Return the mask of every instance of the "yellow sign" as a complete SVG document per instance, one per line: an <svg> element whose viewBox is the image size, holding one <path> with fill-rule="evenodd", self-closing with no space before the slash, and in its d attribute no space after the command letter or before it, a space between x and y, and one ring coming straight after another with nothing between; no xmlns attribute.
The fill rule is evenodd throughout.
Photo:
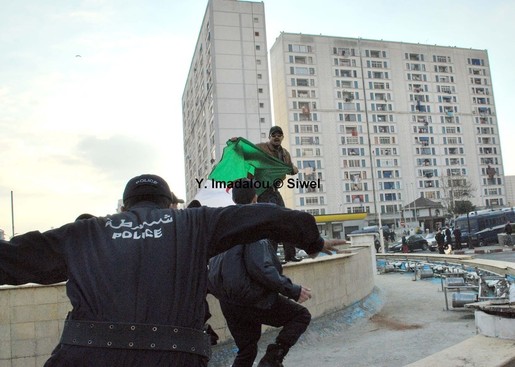
<svg viewBox="0 0 515 367"><path fill-rule="evenodd" d="M346 214L341 213L337 214L333 214L317 215L314 216L317 223L336 222L340 222L352 220L362 220L366 218L367 214L368 213L354 213Z"/></svg>

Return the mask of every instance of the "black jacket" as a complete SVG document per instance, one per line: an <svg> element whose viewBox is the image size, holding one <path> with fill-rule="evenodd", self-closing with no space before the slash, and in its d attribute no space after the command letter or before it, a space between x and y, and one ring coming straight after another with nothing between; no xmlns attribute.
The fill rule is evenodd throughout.
<svg viewBox="0 0 515 367"><path fill-rule="evenodd" d="M323 246L314 218L309 214L267 204L232 206L224 208L210 208L204 207L184 210L158 209L155 204L146 202L120 214L77 221L43 233L32 232L12 238L9 242L0 240L0 284L18 285L30 282L44 284L66 281L67 293L72 305L71 319L82 320L144 323L182 326L202 330L204 323L204 303L207 285L207 264L210 257L222 252L237 244L253 242L263 238L293 242L310 253L320 251ZM202 366L201 357L189 353L93 348L64 345L58 347L46 366Z"/></svg>
<svg viewBox="0 0 515 367"><path fill-rule="evenodd" d="M435 239L438 245L440 246L444 246L445 242L445 235L441 232L437 232L436 236L435 234Z"/></svg>
<svg viewBox="0 0 515 367"><path fill-rule="evenodd" d="M235 304L263 308L270 308L275 302L279 293L297 301L300 295L301 287L292 283L290 279L282 274L283 269L272 245L268 240L262 240L252 244L236 246L227 251L212 258L209 263L208 288L210 292L222 301Z"/></svg>

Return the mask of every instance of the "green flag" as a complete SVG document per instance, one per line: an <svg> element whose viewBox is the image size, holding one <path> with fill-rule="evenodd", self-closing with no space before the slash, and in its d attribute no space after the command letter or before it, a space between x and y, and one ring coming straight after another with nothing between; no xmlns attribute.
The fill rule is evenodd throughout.
<svg viewBox="0 0 515 367"><path fill-rule="evenodd" d="M285 175L292 173L292 167L274 157L269 155L252 143L241 137L234 141L228 140L220 161L214 168L208 177L210 180L229 183L242 178L253 178L256 182L256 191L258 195L264 191L269 187L273 187L274 181L279 179L283 179Z"/></svg>

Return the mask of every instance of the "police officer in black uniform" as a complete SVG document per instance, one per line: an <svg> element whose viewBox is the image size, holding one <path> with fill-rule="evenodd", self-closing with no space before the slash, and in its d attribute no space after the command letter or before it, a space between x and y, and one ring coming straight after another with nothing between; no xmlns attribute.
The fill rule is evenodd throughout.
<svg viewBox="0 0 515 367"><path fill-rule="evenodd" d="M66 320L60 342L44 366L168 366L187 367L206 366L210 352L209 337L203 332L208 258L241 243L249 243L264 238L271 238L279 241L288 240L296 243L308 253L330 250L335 242L325 241L320 237L314 218L309 214L272 205L250 205L215 208L204 207L180 210L170 209L172 194L166 182L159 176L146 174L130 179L123 194L124 212L115 215L79 220L43 233L36 231L13 237L10 241L0 241L0 284L18 285L28 283L50 284L67 280L66 289L73 308Z"/></svg>

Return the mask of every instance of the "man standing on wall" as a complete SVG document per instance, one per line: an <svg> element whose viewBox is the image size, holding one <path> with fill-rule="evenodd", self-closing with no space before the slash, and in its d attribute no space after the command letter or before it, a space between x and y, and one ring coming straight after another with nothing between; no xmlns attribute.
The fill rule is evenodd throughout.
<svg viewBox="0 0 515 367"><path fill-rule="evenodd" d="M259 143L255 145L266 153L282 161L286 164L292 167L291 175L294 175L298 173L298 169L292 162L290 154L286 149L282 147L282 142L284 138L284 135L281 127L277 126L273 126L269 132L269 141L265 143ZM268 189L258 196L258 202L263 202L274 203L280 206L284 207L285 205L284 201L278 189L273 184ZM291 243L283 242L285 262L294 261L292 262L301 261L296 255L295 245Z"/></svg>

